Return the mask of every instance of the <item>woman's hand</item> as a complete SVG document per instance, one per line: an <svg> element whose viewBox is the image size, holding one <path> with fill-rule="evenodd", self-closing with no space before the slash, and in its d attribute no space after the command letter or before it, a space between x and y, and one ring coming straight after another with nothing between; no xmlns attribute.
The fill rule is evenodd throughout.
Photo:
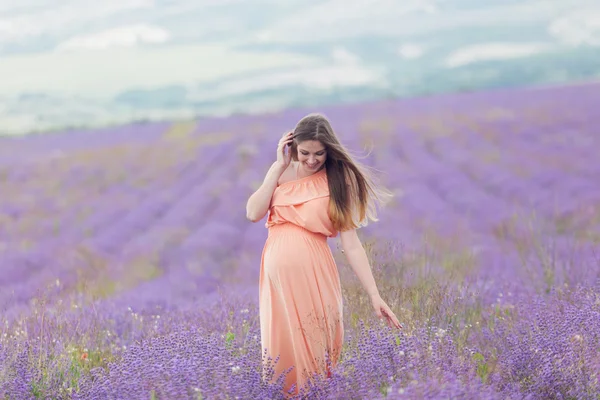
<svg viewBox="0 0 600 400"><path fill-rule="evenodd" d="M293 140L293 131L284 134L280 140L278 144L277 153L277 163L283 168L287 168L291 161L291 152L289 148ZM287 153L285 152L287 148Z"/></svg>
<svg viewBox="0 0 600 400"><path fill-rule="evenodd" d="M403 329L397 318L382 298L378 295L371 296L371 301L374 308L376 314L381 321L385 317L390 327L395 327L399 329Z"/></svg>

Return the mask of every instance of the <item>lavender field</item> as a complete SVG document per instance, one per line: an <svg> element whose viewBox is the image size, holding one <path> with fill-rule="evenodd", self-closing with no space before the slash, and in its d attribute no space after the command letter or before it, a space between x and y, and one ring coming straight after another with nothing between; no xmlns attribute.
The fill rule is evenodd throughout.
<svg viewBox="0 0 600 400"><path fill-rule="evenodd" d="M368 164L382 171L381 179L397 196L380 214L380 221L360 230L381 293L405 327L400 332L378 322L361 287L338 248L338 239L330 240L344 286L346 340L341 362L331 379L316 384L307 398L356 399L600 399L600 84L535 90L522 89L323 108L343 142L359 156ZM262 383L257 289L261 250L267 233L263 221L254 225L245 219L245 203L274 159L278 138L310 110L293 110L270 115L201 120L196 123L151 123L87 132L72 132L0 139L0 399L279 399L278 386Z"/></svg>

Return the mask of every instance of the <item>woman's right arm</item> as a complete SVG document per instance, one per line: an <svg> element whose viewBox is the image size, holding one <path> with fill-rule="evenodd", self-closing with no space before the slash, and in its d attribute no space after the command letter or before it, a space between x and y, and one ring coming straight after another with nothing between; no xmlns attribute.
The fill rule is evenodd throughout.
<svg viewBox="0 0 600 400"><path fill-rule="evenodd" d="M293 140L293 132L288 132L283 135L279 142L277 150L277 160L270 167L261 186L251 195L247 202L246 209L246 213L247 219L253 222L258 222L265 216L269 208L272 196L277 186L279 180L281 176L289 166L291 161L291 155L289 151L286 153L286 149Z"/></svg>
<svg viewBox="0 0 600 400"><path fill-rule="evenodd" d="M279 179L287 167L287 166L276 161L271 166L267 173L263 182L259 188L252 194L248 200L246 207L246 213L247 219L253 222L259 222L266 214L270 204L273 193L275 191Z"/></svg>

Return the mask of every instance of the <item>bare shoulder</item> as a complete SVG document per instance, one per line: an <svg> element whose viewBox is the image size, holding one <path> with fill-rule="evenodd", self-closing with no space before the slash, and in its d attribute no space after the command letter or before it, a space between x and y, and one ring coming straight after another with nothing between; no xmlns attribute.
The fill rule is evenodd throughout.
<svg viewBox="0 0 600 400"><path fill-rule="evenodd" d="M292 160L286 169L281 175L278 181L278 185L280 185L287 182L295 179L295 172L296 162Z"/></svg>

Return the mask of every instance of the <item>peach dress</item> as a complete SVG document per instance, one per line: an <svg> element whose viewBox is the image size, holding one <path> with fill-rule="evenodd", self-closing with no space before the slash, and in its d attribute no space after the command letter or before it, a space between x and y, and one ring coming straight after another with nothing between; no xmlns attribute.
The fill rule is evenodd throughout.
<svg viewBox="0 0 600 400"><path fill-rule="evenodd" d="M332 366L337 365L344 337L342 314L343 310L341 286L337 267L326 238L338 236L328 216L329 193L326 170L322 169L312 175L281 184L274 191L266 224L268 235L262 255L259 283L259 297L261 341L263 351L274 360L279 356L275 369L274 380L289 367L295 367L288 373L284 388L286 392L296 383L295 395L313 373L329 375L324 355L328 353Z"/></svg>

